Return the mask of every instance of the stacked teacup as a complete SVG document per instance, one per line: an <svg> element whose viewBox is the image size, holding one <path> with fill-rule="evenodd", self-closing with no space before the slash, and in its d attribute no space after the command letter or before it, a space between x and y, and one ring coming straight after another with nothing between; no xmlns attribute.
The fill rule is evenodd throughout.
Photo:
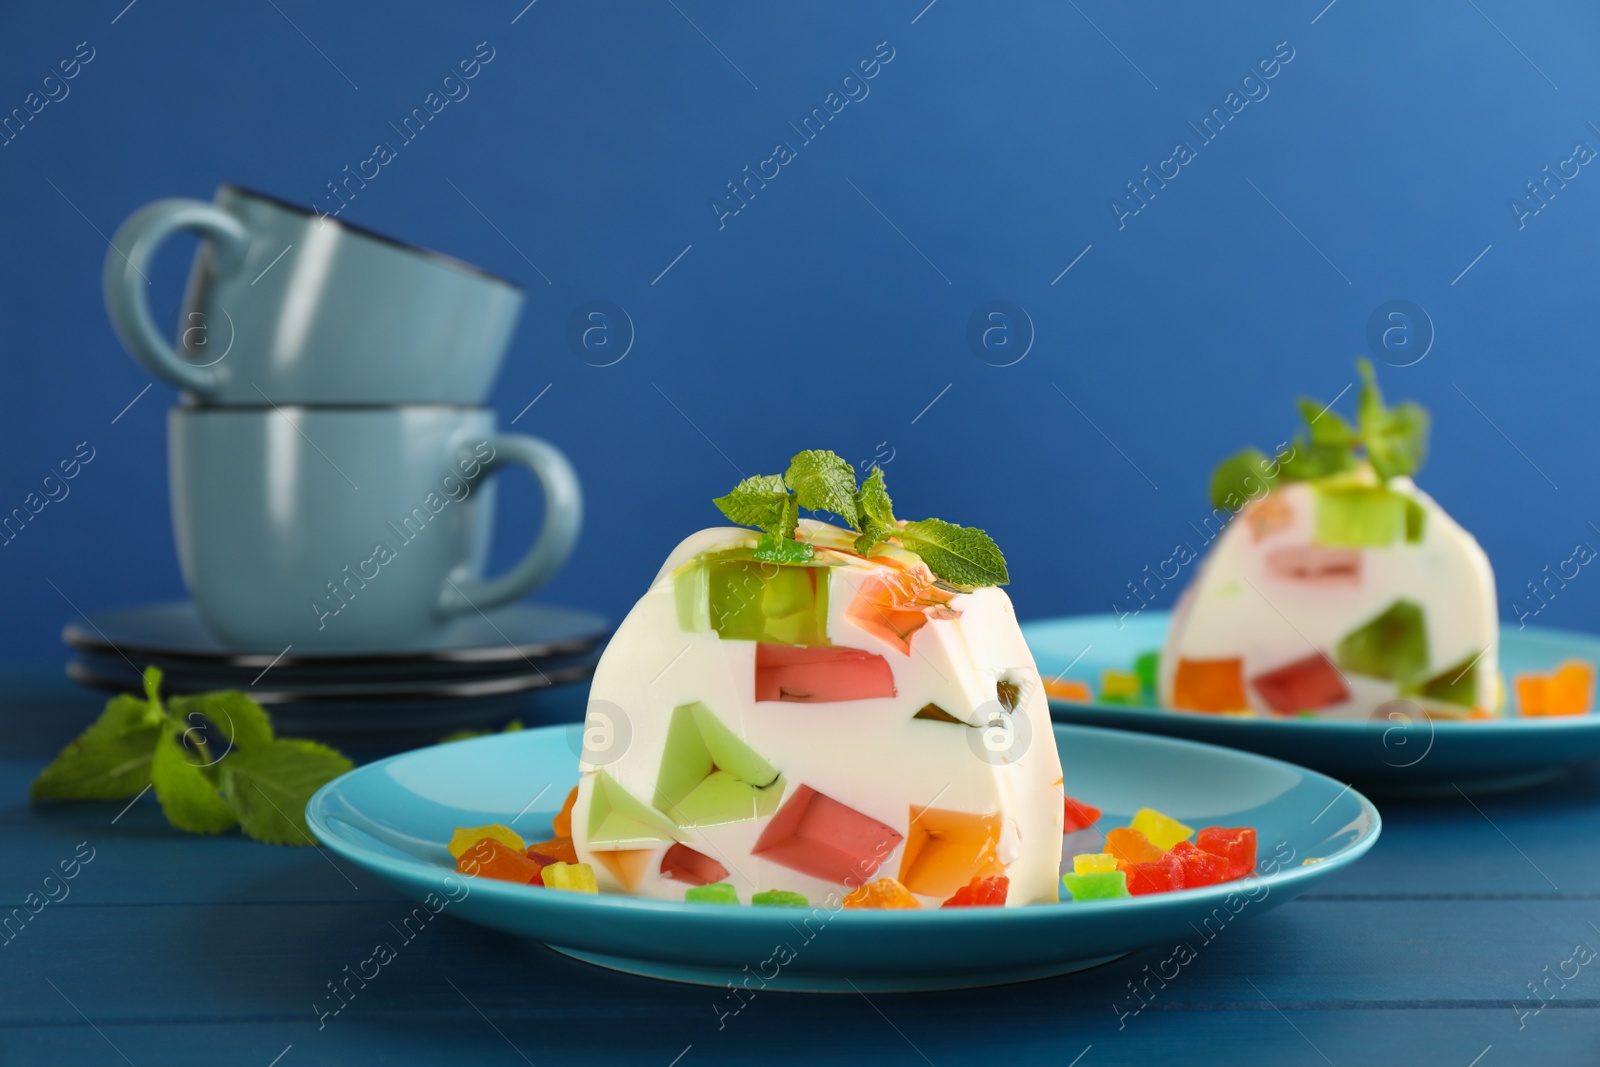
<svg viewBox="0 0 1600 1067"><path fill-rule="evenodd" d="M104 285L111 322L135 361L183 389L183 401L168 415L172 516L183 577L201 618L222 644L240 650L315 652L427 649L461 616L509 604L547 581L568 557L579 530L582 503L576 476L558 449L529 435L499 433L485 400L505 354L523 299L520 287L481 270L233 185L223 185L212 202L173 198L143 206L120 227L106 258ZM490 474L507 464L525 467L539 478L545 498L543 527L533 547L505 574L484 580L494 502ZM201 236L174 345L156 328L147 300L147 269L163 240L182 229Z"/></svg>

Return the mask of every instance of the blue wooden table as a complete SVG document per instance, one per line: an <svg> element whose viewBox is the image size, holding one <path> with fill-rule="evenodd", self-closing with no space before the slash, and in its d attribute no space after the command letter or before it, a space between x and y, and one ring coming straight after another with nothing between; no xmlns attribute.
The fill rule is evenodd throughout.
<svg viewBox="0 0 1600 1067"><path fill-rule="evenodd" d="M44 666L0 670L0 901L11 918L0 953L0 1063L97 1065L564 1064L845 1063L967 1065L1015 1054L1019 1062L1088 1067L1110 1064L1474 1066L1600 1064L1600 766L1531 792L1499 797L1382 804L1385 832L1370 856L1314 893L1194 944L1198 957L1143 1004L1129 990L1172 946L1159 947L1077 975L1023 985L939 994L814 996L763 993L718 1026L719 992L614 974L446 917L405 941L395 927L411 908L400 897L320 850L263 846L235 835L203 840L169 829L153 801L29 808L27 782L103 703ZM399 954L336 1015L326 1015L330 986L386 940ZM576 717L581 691L545 703L541 715ZM72 880L45 882L63 861L79 861Z"/></svg>

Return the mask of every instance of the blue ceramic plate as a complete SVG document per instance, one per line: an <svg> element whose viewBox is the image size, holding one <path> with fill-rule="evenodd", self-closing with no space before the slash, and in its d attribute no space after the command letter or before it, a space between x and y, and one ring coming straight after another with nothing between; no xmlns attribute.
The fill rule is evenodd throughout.
<svg viewBox="0 0 1600 1067"><path fill-rule="evenodd" d="M1247 750L1304 765L1383 796L1425 796L1518 789L1551 780L1575 764L1600 757L1600 715L1541 718L1511 718L1454 722L1379 716L1363 722L1307 719L1240 718L1149 707L1051 701L1052 714L1062 721L1185 738ZM1119 624L1115 615L1080 616L1024 623L1023 630L1043 676L1084 680L1097 692L1103 670L1129 671L1137 655L1161 648L1168 628L1168 612L1146 611ZM1549 672L1563 660L1576 658L1600 664L1600 637L1537 627L1501 627L1500 667L1508 679L1521 671Z"/></svg>
<svg viewBox="0 0 1600 1067"><path fill-rule="evenodd" d="M1025 981L1095 966L1145 946L1187 941L1193 950L1222 927L1279 905L1362 856L1378 837L1381 819L1368 799L1326 777L1262 757L1176 740L1075 726L1055 727L1071 795L1105 809L1101 825L1124 825L1138 807L1152 806L1196 825L1254 826L1259 831L1260 876L1214 887L1101 902L898 912L676 904L620 896L567 893L457 875L444 845L455 827L504 822L532 841L544 837L576 776L581 724L499 735L423 749L367 765L334 780L313 796L305 812L313 832L332 850L435 911L543 943L576 958L629 973L705 985L829 992L953 989Z"/></svg>

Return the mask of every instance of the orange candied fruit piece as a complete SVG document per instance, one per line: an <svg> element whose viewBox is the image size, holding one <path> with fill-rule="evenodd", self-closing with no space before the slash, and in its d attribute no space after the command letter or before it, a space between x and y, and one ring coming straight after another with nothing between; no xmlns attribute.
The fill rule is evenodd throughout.
<svg viewBox="0 0 1600 1067"><path fill-rule="evenodd" d="M1159 862L1164 854L1162 850L1149 841L1145 834L1140 831L1127 827L1117 827L1107 832L1104 851L1117 857L1120 863L1132 864Z"/></svg>
<svg viewBox="0 0 1600 1067"><path fill-rule="evenodd" d="M1079 703L1092 703L1094 698L1089 683L1075 679L1052 679L1044 682L1044 691L1049 699Z"/></svg>
<svg viewBox="0 0 1600 1067"><path fill-rule="evenodd" d="M1221 712L1248 709L1250 705L1245 695L1241 659L1192 660L1179 658L1174 678L1173 705L1178 708L1206 712Z"/></svg>
<svg viewBox="0 0 1600 1067"><path fill-rule="evenodd" d="M844 898L843 907L849 909L919 909L922 905L904 885L894 878L885 877L866 884L853 891Z"/></svg>
<svg viewBox="0 0 1600 1067"><path fill-rule="evenodd" d="M553 832L556 838L570 838L572 834L572 811L578 796L578 789L575 785L567 796L560 811L553 821Z"/></svg>
<svg viewBox="0 0 1600 1067"><path fill-rule="evenodd" d="M951 898L945 901L942 907L989 906L1003 906L1006 902L1009 889L1009 878L1004 875L986 877L976 877L966 886L961 887Z"/></svg>
<svg viewBox="0 0 1600 1067"><path fill-rule="evenodd" d="M543 864L558 861L576 865L579 861L572 838L565 836L559 836L549 840L528 845L526 851L528 858L543 857Z"/></svg>
<svg viewBox="0 0 1600 1067"><path fill-rule="evenodd" d="M457 859L457 871L471 875L525 884L540 884L541 864L514 850L494 838L481 838Z"/></svg>
<svg viewBox="0 0 1600 1067"><path fill-rule="evenodd" d="M1526 716L1563 716L1587 714L1592 708L1595 678L1594 664L1579 660L1564 661L1552 674L1518 674L1515 683L1521 713Z"/></svg>

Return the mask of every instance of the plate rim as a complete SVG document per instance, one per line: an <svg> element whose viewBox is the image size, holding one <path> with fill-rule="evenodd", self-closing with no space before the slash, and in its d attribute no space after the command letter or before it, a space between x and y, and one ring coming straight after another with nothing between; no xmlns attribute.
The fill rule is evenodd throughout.
<svg viewBox="0 0 1600 1067"><path fill-rule="evenodd" d="M1052 732L1091 732L1121 743L1152 744L1221 753L1231 758L1285 768L1321 781L1335 792L1334 802L1349 793L1370 822L1367 832L1321 861L1258 876L1260 884L1298 896L1303 883L1316 882L1356 862L1374 846L1384 829L1380 810L1364 793L1323 773L1276 758L1199 741L1080 724L1053 722ZM1058 912L1067 902L1016 907L947 909L838 909L829 920L864 925L884 921L918 924L1050 922L1055 915L1093 915L1115 909L1153 908L1170 899L1222 901L1247 880L1243 878L1205 887L1101 901L1071 902L1069 912ZM665 901L620 894L551 893L530 895L524 886L483 878L472 890L493 902L550 909L555 916L587 914L595 907L664 916L679 916L690 922L718 926L728 921L750 925L786 923L790 909L747 906L714 908L698 903ZM358 775L376 773L391 762L443 747L437 743L361 765L323 785L308 801L304 815L316 839L343 858L386 879L411 884L420 878L439 882L458 873L407 854L406 861L368 850L340 836L327 822L332 800L346 781ZM451 743L452 747L533 744L539 737L582 728L582 723L560 723Z"/></svg>

